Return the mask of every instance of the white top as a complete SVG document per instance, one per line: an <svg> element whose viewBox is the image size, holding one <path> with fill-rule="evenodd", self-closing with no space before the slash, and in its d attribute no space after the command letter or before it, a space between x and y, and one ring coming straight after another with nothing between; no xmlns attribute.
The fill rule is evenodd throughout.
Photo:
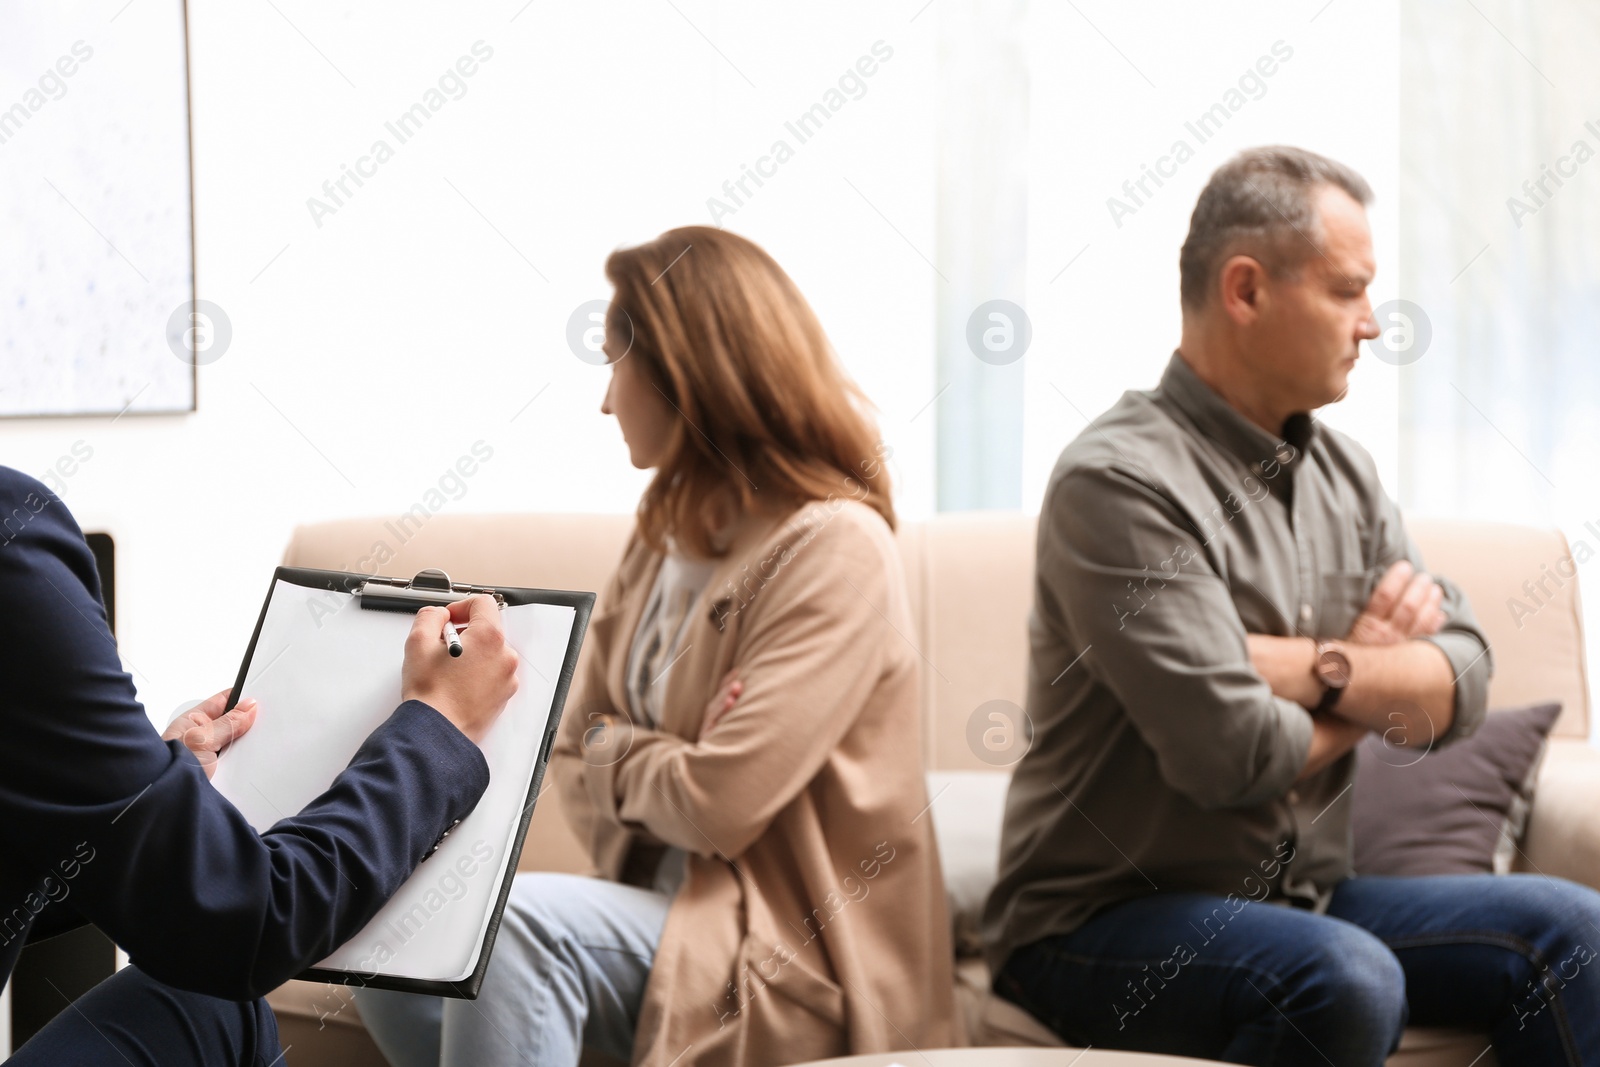
<svg viewBox="0 0 1600 1067"><path fill-rule="evenodd" d="M716 561L669 551L665 556L633 637L627 665L625 686L631 713L636 720L656 729L660 725L663 698L671 668L688 649L683 643L697 604L716 566Z"/></svg>
<svg viewBox="0 0 1600 1067"><path fill-rule="evenodd" d="M691 647L683 643L701 596L715 568L716 561L669 551L665 556L631 643L625 678L625 687L630 712L635 720L657 729L662 719L662 702L672 667ZM672 897L681 885L686 857L680 848L669 847L658 867L653 889Z"/></svg>

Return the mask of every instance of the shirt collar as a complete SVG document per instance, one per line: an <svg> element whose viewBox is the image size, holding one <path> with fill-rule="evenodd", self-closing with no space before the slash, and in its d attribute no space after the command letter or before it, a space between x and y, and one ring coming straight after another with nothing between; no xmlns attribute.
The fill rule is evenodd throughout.
<svg viewBox="0 0 1600 1067"><path fill-rule="evenodd" d="M1259 475L1262 466L1271 461L1292 470L1314 437L1316 426L1309 413L1296 413L1286 420L1280 437L1270 434L1240 414L1198 376L1179 352L1175 350L1160 381L1158 392L1191 419L1202 434L1225 448Z"/></svg>

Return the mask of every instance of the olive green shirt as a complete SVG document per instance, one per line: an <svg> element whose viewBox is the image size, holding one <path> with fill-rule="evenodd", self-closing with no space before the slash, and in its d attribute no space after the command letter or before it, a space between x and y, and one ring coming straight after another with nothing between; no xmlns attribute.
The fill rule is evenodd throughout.
<svg viewBox="0 0 1600 1067"><path fill-rule="evenodd" d="M1385 569L1401 558L1423 564L1367 453L1351 439L1303 414L1289 418L1279 439L1249 422L1199 379L1175 352L1156 391L1128 393L1065 448L1049 481L1038 526L1027 707L1034 737L1008 788L998 882L987 901L983 925L989 963L998 969L1016 947L1076 928L1109 905L1156 892L1197 891L1320 908L1351 868L1350 795L1355 759L1352 752L1297 786L1313 734L1310 711L1274 694L1250 664L1247 633L1344 638ZM1492 659L1463 593L1442 577L1446 623L1432 640L1449 660L1455 680L1453 725L1434 745L1474 731L1483 718Z"/></svg>

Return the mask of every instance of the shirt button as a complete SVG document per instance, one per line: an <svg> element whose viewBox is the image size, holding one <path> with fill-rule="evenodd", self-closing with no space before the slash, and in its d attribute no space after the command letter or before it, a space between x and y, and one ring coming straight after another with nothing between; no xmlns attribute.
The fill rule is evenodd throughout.
<svg viewBox="0 0 1600 1067"><path fill-rule="evenodd" d="M443 831L438 839L434 844L424 855L421 859L426 860L436 853L454 829L460 825L462 820L457 818Z"/></svg>
<svg viewBox="0 0 1600 1067"><path fill-rule="evenodd" d="M1312 620L1313 612L1312 606L1308 603L1302 603L1300 610L1300 618L1303 623L1308 623Z"/></svg>
<svg viewBox="0 0 1600 1067"><path fill-rule="evenodd" d="M1300 795L1297 789L1291 789L1286 797L1291 804L1297 804L1300 799Z"/></svg>

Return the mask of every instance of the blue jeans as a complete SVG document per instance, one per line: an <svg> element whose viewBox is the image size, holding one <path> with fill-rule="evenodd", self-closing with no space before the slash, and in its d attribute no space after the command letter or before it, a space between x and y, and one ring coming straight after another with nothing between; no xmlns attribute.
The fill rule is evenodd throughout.
<svg viewBox="0 0 1600 1067"><path fill-rule="evenodd" d="M665 894L586 877L546 873L527 873L516 876L478 1000L468 1001L364 989L355 991L356 1004L366 1027L394 1067L576 1067L585 1045L628 1063L639 1010L671 898Z"/></svg>
<svg viewBox="0 0 1600 1067"><path fill-rule="evenodd" d="M239 1003L166 987L133 967L126 967L72 1003L6 1061L7 1067L95 1067L108 1064L135 1067L283 1067L276 1019L264 999Z"/></svg>
<svg viewBox="0 0 1600 1067"><path fill-rule="evenodd" d="M1045 938L1015 951L995 979L995 991L1022 1006L1073 1045L1158 1052L1248 1064L1380 1067L1408 1024L1466 1029L1484 1033L1503 1067L1600 1066L1600 893L1567 881L1533 875L1461 875L1411 878L1357 877L1337 887L1326 916L1282 906L1195 893L1160 893L1109 908L1072 933Z"/></svg>

